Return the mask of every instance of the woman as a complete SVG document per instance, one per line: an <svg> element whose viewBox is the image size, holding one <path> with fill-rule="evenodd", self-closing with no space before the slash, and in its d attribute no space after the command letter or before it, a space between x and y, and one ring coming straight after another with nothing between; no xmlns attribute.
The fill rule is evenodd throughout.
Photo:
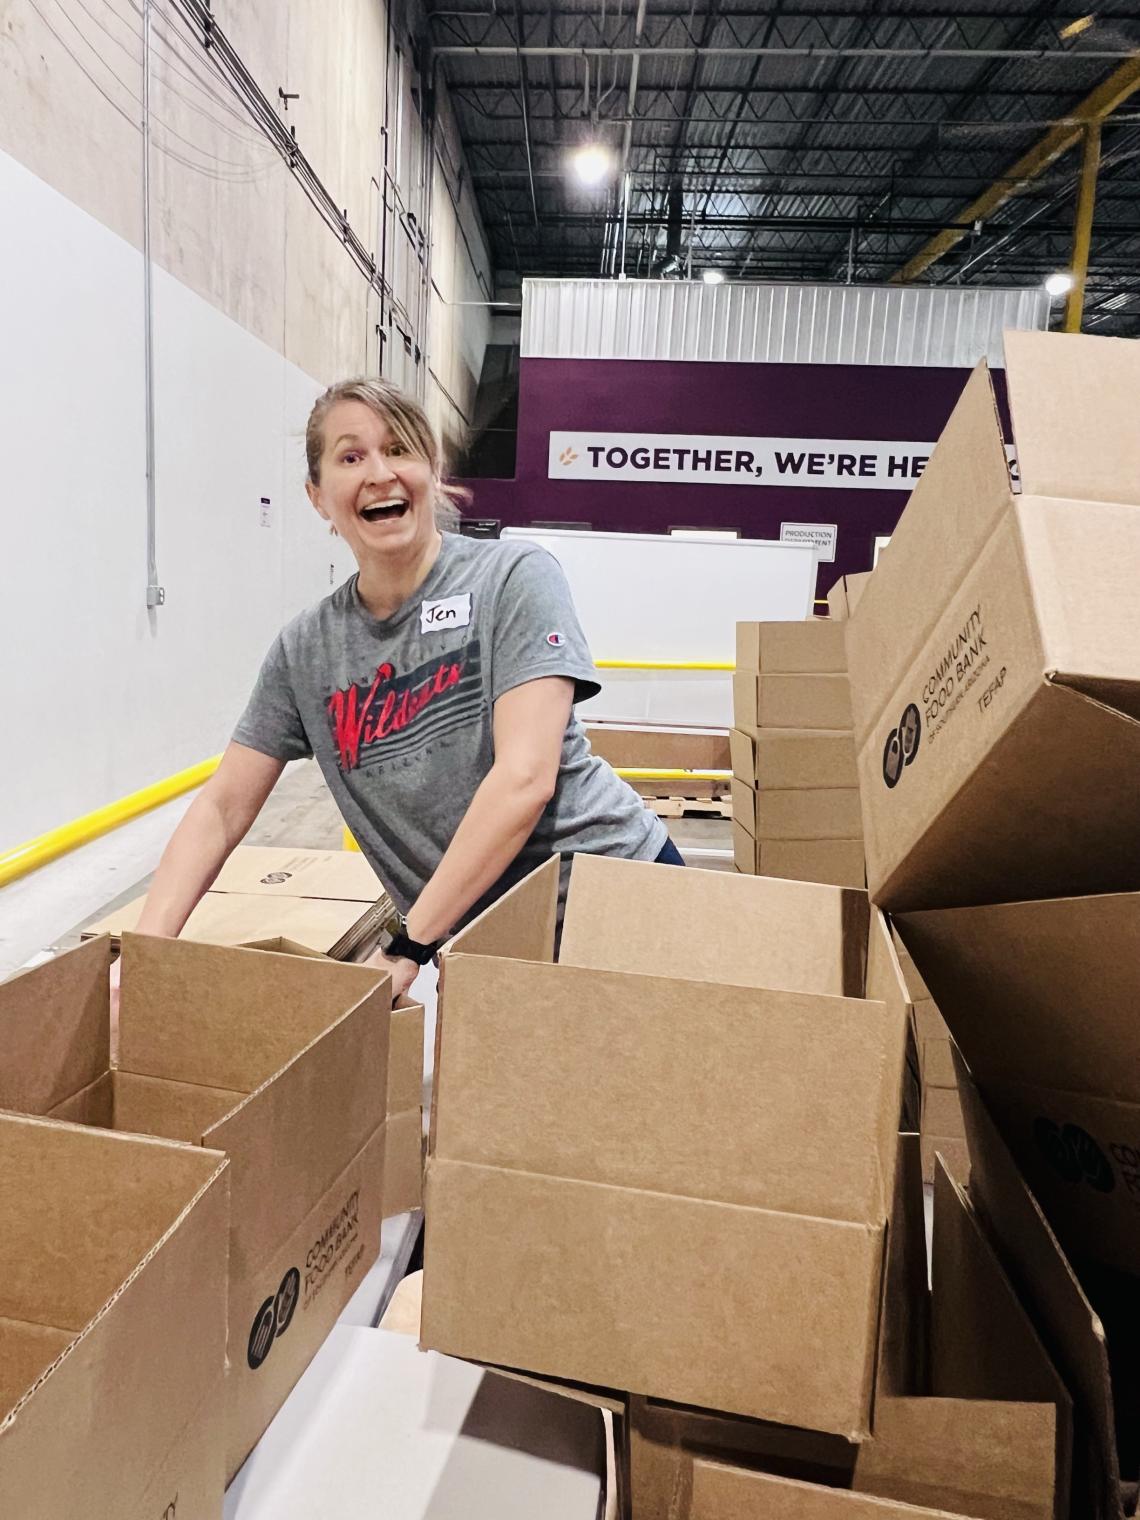
<svg viewBox="0 0 1140 1520"><path fill-rule="evenodd" d="M292 621L276 639L220 765L185 815L163 854L138 931L175 937L255 818L288 761L315 755L348 827L405 916L393 941L371 961L391 970L394 996L404 991L449 933L550 855L589 852L683 864L662 823L590 748L572 706L600 690L562 571L553 557L527 541L476 541L439 528L456 514L441 483L441 450L422 408L384 381L358 380L334 386L316 402L306 432L309 500L351 550L360 569L342 587Z"/></svg>

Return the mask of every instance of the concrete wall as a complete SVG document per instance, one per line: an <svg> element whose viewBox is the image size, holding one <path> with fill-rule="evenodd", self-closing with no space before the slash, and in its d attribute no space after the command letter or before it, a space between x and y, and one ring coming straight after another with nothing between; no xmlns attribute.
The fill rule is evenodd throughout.
<svg viewBox="0 0 1140 1520"><path fill-rule="evenodd" d="M458 305L491 296L489 264L445 99L430 169L412 96L411 41L399 15L390 29L382 0L215 0L213 15L378 263L387 232L387 276L395 291L381 318L381 300L210 62L172 0L154 0L150 89L157 549L166 606L144 609L146 511L143 336L142 19L131 0L12 0L0 12L0 198L7 237L0 241L0 408L8 467L0 501L0 693L20 739L8 747L0 798L0 850L201 759L223 745L270 639L283 621L353 568L341 545L328 537L303 496L302 430L314 395L336 377L379 370L419 394L452 447L462 446L491 318L484 307ZM433 252L430 284L417 251L429 229ZM283 107L278 89L300 96Z"/></svg>

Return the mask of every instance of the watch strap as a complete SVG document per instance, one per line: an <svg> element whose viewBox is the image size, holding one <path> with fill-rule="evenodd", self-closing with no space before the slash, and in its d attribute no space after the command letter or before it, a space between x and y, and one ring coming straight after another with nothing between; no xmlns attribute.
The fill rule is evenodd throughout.
<svg viewBox="0 0 1140 1520"><path fill-rule="evenodd" d="M408 959L422 966L427 964L437 952L440 943L425 944L411 939L401 928L393 936L384 953L391 959Z"/></svg>

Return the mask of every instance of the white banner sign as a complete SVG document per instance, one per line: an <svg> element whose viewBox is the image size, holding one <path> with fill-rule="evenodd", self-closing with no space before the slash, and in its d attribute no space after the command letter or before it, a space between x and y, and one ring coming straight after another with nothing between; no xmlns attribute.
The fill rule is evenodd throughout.
<svg viewBox="0 0 1140 1520"><path fill-rule="evenodd" d="M805 544L817 549L818 564L834 563L837 543L838 525L794 522L783 522L780 526L780 541L784 543Z"/></svg>
<svg viewBox="0 0 1140 1520"><path fill-rule="evenodd" d="M638 481L796 487L911 490L934 448L932 443L664 434L550 432L548 475L550 479Z"/></svg>

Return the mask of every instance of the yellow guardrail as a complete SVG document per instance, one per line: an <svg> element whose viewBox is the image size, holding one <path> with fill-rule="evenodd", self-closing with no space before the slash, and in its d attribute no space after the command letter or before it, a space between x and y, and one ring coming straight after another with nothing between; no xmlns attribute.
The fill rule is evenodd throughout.
<svg viewBox="0 0 1140 1520"><path fill-rule="evenodd" d="M0 853L0 888L9 883L204 783L220 764L220 754ZM596 660L596 667L605 670L720 672L731 673L735 668L734 662L698 661L672 661ZM693 771L637 768L618 770L627 780L687 780L720 781L728 778L729 771ZM359 848L346 828L344 834L344 848Z"/></svg>
<svg viewBox="0 0 1140 1520"><path fill-rule="evenodd" d="M214 773L222 757L217 755L54 829L35 837L0 854L0 887L42 866L202 784Z"/></svg>

